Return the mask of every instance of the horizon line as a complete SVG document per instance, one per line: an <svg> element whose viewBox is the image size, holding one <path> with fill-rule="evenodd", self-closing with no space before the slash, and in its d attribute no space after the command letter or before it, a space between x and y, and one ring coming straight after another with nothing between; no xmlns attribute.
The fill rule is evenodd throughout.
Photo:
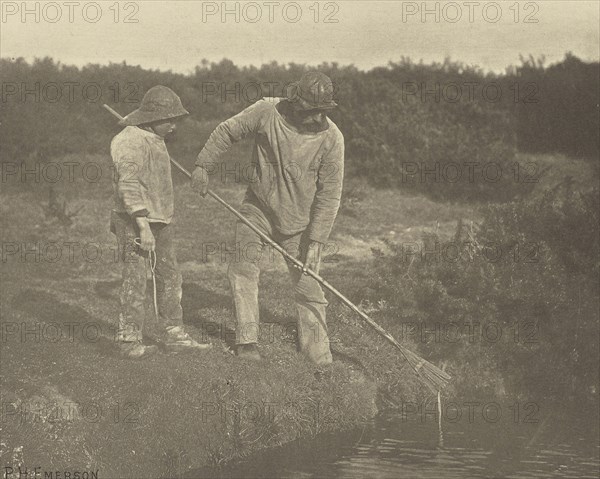
<svg viewBox="0 0 600 479"><path fill-rule="evenodd" d="M433 60L427 62L422 58L416 61L407 56L402 56L396 60L388 60L386 64L379 65L367 68L360 67L353 63L343 64L336 61L322 61L316 64L289 62L281 63L275 59L268 62L239 64L227 57L223 57L218 61L203 59L191 69L186 72L178 71L156 67L145 66L139 63L135 64L128 63L126 59L115 61L110 60L106 63L98 63L88 62L84 64L67 63L49 55L39 56L20 57L0 56L0 60L5 60L11 62L22 60L29 64L48 59L56 64L66 68L74 67L79 69L94 66L124 65L130 67L138 67L144 70L175 74L185 76L193 75L198 68L206 69L224 62L231 62L236 68L253 68L260 69L266 66L276 65L287 70L294 66L318 68L324 66L334 66L339 69L352 68L364 73L369 73L378 69L388 69L393 66L400 65L407 60L409 65L434 67L448 64L458 66L464 70L474 70L484 74L504 74L523 65L523 60L520 64L511 64L506 66L501 70L487 69L478 65L471 64L447 57L442 62ZM541 62L542 67L547 68L565 61L568 57L574 57L584 63L593 64L600 64L600 59L586 59L578 56L568 49L561 59L546 64L547 57L543 54L538 56L520 54L520 58L527 60L532 60L536 63Z"/></svg>

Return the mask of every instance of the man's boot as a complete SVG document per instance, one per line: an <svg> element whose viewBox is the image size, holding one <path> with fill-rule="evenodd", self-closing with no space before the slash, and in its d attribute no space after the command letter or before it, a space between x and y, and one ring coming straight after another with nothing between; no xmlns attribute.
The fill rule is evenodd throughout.
<svg viewBox="0 0 600 479"><path fill-rule="evenodd" d="M241 358L256 361L260 361L261 357L256 344L254 342L250 344L241 344L237 345L236 351L236 355Z"/></svg>

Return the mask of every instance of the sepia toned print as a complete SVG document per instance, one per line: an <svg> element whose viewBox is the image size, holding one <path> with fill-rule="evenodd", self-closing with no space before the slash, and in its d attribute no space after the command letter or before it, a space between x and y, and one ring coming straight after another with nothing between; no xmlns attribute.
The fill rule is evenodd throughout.
<svg viewBox="0 0 600 479"><path fill-rule="evenodd" d="M595 1L527 0L477 1L198 1L192 0L0 1L0 475L3 479L382 478L596 478L599 470L600 282L600 116L600 5Z"/></svg>

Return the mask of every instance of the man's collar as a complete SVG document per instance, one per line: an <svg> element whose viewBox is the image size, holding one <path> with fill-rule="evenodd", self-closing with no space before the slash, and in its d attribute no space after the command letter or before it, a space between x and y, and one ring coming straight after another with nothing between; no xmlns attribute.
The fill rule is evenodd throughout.
<svg viewBox="0 0 600 479"><path fill-rule="evenodd" d="M302 125L298 125L292 120L293 116L293 107L289 101L290 100L285 99L276 104L276 108L281 115L283 116L287 123L291 125L295 130L302 134L303 133L310 134L319 133L328 129L329 125L326 115L322 123L313 127L309 127Z"/></svg>
<svg viewBox="0 0 600 479"><path fill-rule="evenodd" d="M137 128L141 130L143 132L147 133L153 138L159 139L164 141L164 138L163 138L159 135L156 134L150 126L148 126L138 125Z"/></svg>

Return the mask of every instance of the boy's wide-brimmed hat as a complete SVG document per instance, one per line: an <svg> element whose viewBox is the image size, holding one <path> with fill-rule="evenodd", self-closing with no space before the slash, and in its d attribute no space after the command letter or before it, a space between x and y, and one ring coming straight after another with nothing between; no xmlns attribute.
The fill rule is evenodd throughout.
<svg viewBox="0 0 600 479"><path fill-rule="evenodd" d="M178 95L173 92L170 88L160 85L148 89L141 102L140 107L129 114L118 123L123 126L135 126L156 121L165 120L188 115L189 113L183 106Z"/></svg>
<svg viewBox="0 0 600 479"><path fill-rule="evenodd" d="M297 82L292 83L287 89L286 94L287 99L298 107L303 110L312 110L317 109L324 110L336 108L337 104L333 99L334 91L334 87L330 78L321 72L311 71L302 75L301 79Z"/></svg>

